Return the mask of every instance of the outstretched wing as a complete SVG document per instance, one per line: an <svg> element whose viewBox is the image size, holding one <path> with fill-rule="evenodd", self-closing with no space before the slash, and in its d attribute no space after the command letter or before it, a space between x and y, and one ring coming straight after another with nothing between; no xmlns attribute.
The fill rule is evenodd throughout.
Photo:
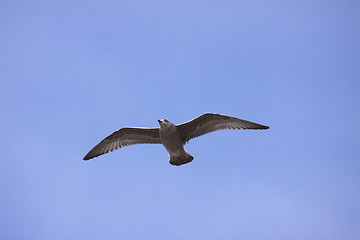
<svg viewBox="0 0 360 240"><path fill-rule="evenodd" d="M89 151L83 159L87 160L115 150L122 147L130 145L141 144L157 144L161 143L159 135L159 128L135 128L125 127L127 128L122 128L108 136L99 143L93 148Z"/></svg>
<svg viewBox="0 0 360 240"><path fill-rule="evenodd" d="M211 132L224 129L267 129L270 127L259 124L240 119L233 117L218 114L210 113L206 113L194 119L184 123L177 126L181 139L185 143L192 139Z"/></svg>

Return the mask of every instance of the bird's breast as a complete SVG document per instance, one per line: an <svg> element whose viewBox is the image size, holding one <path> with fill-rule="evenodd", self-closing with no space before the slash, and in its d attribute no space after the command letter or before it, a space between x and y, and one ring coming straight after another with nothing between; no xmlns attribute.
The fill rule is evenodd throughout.
<svg viewBox="0 0 360 240"><path fill-rule="evenodd" d="M183 144L181 140L180 136L176 128L161 129L160 127L160 138L161 142L170 154L171 153L175 153L182 149L183 148Z"/></svg>

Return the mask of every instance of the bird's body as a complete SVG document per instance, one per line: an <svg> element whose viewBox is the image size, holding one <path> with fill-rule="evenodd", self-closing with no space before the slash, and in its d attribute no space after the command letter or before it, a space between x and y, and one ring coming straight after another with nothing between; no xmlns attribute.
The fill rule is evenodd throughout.
<svg viewBox="0 0 360 240"><path fill-rule="evenodd" d="M170 156L170 163L173 165L179 165L187 163L193 160L193 157L185 151L184 146L184 142L181 140L180 135L178 129L176 125L164 119L165 120L158 120L160 125L159 131L161 143L165 147L168 152Z"/></svg>
<svg viewBox="0 0 360 240"><path fill-rule="evenodd" d="M177 125L174 124L165 119L159 120L160 128L122 128L108 136L93 148L89 152L84 158L84 161L112 151L125 146L144 143L162 144L166 149L170 156L170 163L177 166L191 162L194 158L184 150L184 145L191 139L217 130L226 129L268 129L269 127L255 123L232 117L218 114L206 113L190 121Z"/></svg>

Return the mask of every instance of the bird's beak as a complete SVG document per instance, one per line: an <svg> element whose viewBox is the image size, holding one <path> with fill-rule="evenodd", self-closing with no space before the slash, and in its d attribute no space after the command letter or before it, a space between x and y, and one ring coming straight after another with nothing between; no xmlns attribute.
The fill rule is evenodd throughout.
<svg viewBox="0 0 360 240"><path fill-rule="evenodd" d="M158 120L159 124L161 123L161 120Z"/></svg>

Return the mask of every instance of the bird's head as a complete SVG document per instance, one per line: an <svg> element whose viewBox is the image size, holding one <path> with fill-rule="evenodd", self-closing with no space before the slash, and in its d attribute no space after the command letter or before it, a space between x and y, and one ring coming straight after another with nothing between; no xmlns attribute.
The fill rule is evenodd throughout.
<svg viewBox="0 0 360 240"><path fill-rule="evenodd" d="M172 125L169 121L165 119L160 119L162 120L158 120L160 127L166 127Z"/></svg>

